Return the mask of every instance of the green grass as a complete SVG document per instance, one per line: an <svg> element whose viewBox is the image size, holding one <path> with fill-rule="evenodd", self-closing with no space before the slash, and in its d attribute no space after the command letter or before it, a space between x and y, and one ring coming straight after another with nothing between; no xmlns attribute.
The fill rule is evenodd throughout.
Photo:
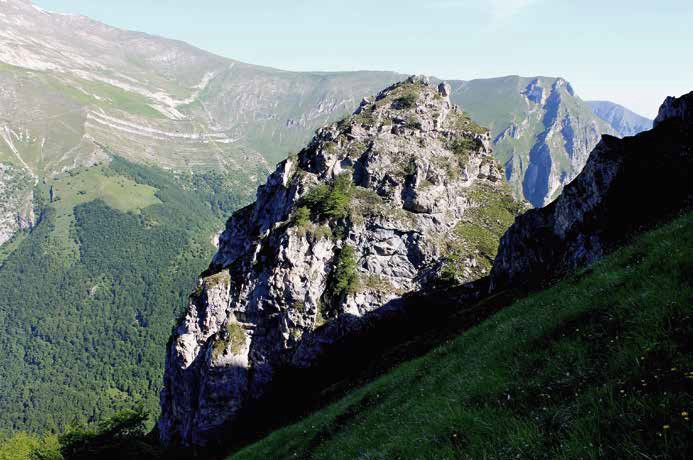
<svg viewBox="0 0 694 460"><path fill-rule="evenodd" d="M304 199L302 204L309 208L319 222L331 219L343 219L348 216L349 206L353 196L354 190L351 173L343 173L336 177L334 181L330 184L320 184L311 189Z"/></svg>
<svg viewBox="0 0 694 460"><path fill-rule="evenodd" d="M470 115L464 112L459 112L455 117L453 123L454 127L459 130L468 132L472 132L476 134L483 134L487 132L487 129L474 122L470 116Z"/></svg>
<svg viewBox="0 0 694 460"><path fill-rule="evenodd" d="M359 279L357 271L356 251L354 247L350 245L345 245L339 251L335 257L335 262L328 288L328 295L330 299L337 301L342 299L347 295L356 291Z"/></svg>
<svg viewBox="0 0 694 460"><path fill-rule="evenodd" d="M301 206L296 209L291 218L291 224L300 227L304 227L310 224L310 209L305 206Z"/></svg>
<svg viewBox="0 0 694 460"><path fill-rule="evenodd" d="M233 355L240 353L246 342L246 335L241 325L235 322L229 322L226 328L225 334L214 343L213 350L213 356L216 360L223 355L228 347Z"/></svg>
<svg viewBox="0 0 694 460"><path fill-rule="evenodd" d="M155 196L157 189L145 184L139 184L130 178L124 176L109 174L105 174L102 166L85 169L70 175L64 176L53 183L54 195L60 198L61 206L56 206L59 210L67 204L77 205L97 199L102 199L108 206L123 212L139 210L154 204L161 204L160 200Z"/></svg>
<svg viewBox="0 0 694 460"><path fill-rule="evenodd" d="M415 105L418 98L418 94L412 90L408 90L401 93L402 95L396 98L394 101L398 106L400 108L410 108Z"/></svg>
<svg viewBox="0 0 694 460"><path fill-rule="evenodd" d="M149 185L138 183L127 177L107 172L103 166L90 167L58 178L49 183L53 188L54 199L50 206L55 209L55 231L56 237L67 245L71 246L70 228L74 226L74 207L96 200L101 200L113 209L123 212L136 212L151 205L162 204L156 196L157 189Z"/></svg>
<svg viewBox="0 0 694 460"><path fill-rule="evenodd" d="M499 240L506 230L513 224L515 217L523 211L523 205L513 199L507 189L500 193L493 187L485 185L475 185L466 192L472 206L467 209L463 218L455 227L453 233L454 239L446 241L446 260L440 275L440 281L447 283L459 282L465 278L466 265L465 261L473 254L479 265L467 268L475 278L486 276L490 270L498 249Z"/></svg>
<svg viewBox="0 0 694 460"><path fill-rule="evenodd" d="M229 459L299 458L304 459L383 459L584 458L691 458L691 418L692 408L691 374L692 350L692 218L689 214L635 239L633 243L589 268L579 271L552 287L520 299L482 323L445 342L422 357L409 361L333 404L238 452Z"/></svg>

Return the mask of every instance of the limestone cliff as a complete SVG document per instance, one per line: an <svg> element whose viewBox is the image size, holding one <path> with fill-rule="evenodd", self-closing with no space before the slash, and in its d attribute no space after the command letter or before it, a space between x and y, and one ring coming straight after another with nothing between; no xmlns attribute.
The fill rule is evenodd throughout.
<svg viewBox="0 0 694 460"><path fill-rule="evenodd" d="M606 135L592 152L584 169L564 190L557 200L544 208L531 210L519 217L502 238L491 275L492 290L512 286L532 286L577 267L591 263L635 232L685 209L691 209L692 147L692 92L679 98L668 98L661 107L653 129L634 136L621 139Z"/></svg>
<svg viewBox="0 0 694 460"><path fill-rule="evenodd" d="M408 293L444 283L463 284L488 274L499 238L523 206L514 200L492 155L489 132L471 121L466 114L450 103L448 85L433 86L423 77L413 77L382 91L373 101L364 100L352 116L319 130L304 150L282 162L258 191L256 202L233 214L221 236L219 250L191 298L186 315L174 331L167 356L159 431L163 442L202 445L214 440L221 428L228 426L248 403L263 396L277 369L285 366L310 367L326 347L349 332L346 319L376 314L386 306L398 309L398 299Z"/></svg>

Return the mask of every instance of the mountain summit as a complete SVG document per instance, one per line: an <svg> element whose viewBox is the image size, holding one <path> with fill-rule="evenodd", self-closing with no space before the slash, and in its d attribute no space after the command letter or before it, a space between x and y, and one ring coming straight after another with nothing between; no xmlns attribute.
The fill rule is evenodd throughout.
<svg viewBox="0 0 694 460"><path fill-rule="evenodd" d="M256 202L232 215L220 239L220 248L190 301L187 313L174 332L168 351L159 428L162 441L206 445L250 402L264 395L277 369L285 366L310 367L326 347L354 328L356 319L390 308L398 309L400 298L407 293L443 283L467 283L488 274L498 239L523 206L514 200L492 153L489 133L450 102L448 84L431 85L425 77L411 77L382 91L372 102L366 98L352 116L321 129L305 149L278 165L276 170L258 190Z"/></svg>

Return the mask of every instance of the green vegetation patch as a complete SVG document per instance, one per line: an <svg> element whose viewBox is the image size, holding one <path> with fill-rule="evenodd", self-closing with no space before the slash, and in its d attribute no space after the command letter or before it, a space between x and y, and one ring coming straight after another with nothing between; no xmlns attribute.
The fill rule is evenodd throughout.
<svg viewBox="0 0 694 460"><path fill-rule="evenodd" d="M464 112L457 112L453 114L452 124L453 128L457 130L479 134L485 134L488 130L474 122L470 116L470 115Z"/></svg>
<svg viewBox="0 0 694 460"><path fill-rule="evenodd" d="M472 459L532 458L537 459L622 458L685 458L691 450L692 379L692 219L690 214L636 239L632 244L590 267L579 271L553 287L518 300L480 324L447 341L424 356L405 363L335 403L228 457L233 460L275 458L331 459L375 458Z"/></svg>
<svg viewBox="0 0 694 460"><path fill-rule="evenodd" d="M97 199L101 199L109 206L120 211L126 212L139 210L148 206L162 203L156 196L156 188L146 184L141 184L126 176L108 174L104 174L104 166L98 166L73 172L52 182L54 202L61 204L56 206L59 210L69 204L74 206Z"/></svg>
<svg viewBox="0 0 694 460"><path fill-rule="evenodd" d="M405 124L405 127L411 129L417 129L421 130L422 128L422 124L420 120L415 116L410 116L407 120Z"/></svg>
<svg viewBox="0 0 694 460"><path fill-rule="evenodd" d="M158 414L165 348L176 318L184 310L198 274L207 267L215 249L210 240L233 208L219 208L244 203L250 198L237 190L206 183L202 175L184 183L171 173L157 168L136 165L116 157L107 165L60 178L54 191L59 200L51 204L42 183L35 190L40 221L4 260L0 272L0 320L6 327L0 339L2 377L0 381L0 427L8 432L61 432L71 423L105 418L135 401L142 401L151 416ZM58 213L74 215L72 225L60 224ZM66 255L63 239L67 235L73 243L73 250ZM101 189L101 179L110 185Z"/></svg>
<svg viewBox="0 0 694 460"><path fill-rule="evenodd" d="M360 125L371 126L375 123L374 113L375 105L370 105L363 108L360 113L356 114L351 117L352 120ZM350 119L345 119L345 124L348 120ZM341 123L341 126L344 126L344 123Z"/></svg>
<svg viewBox="0 0 694 460"><path fill-rule="evenodd" d="M473 270L477 276L484 276L489 272L497 252L499 241L504 232L512 225L516 216L524 210L522 203L515 201L505 185L500 188L496 188L483 184L476 184L467 191L467 195L471 203L471 207L465 210L464 218L455 226L452 239L446 241L446 246L447 259L444 263L440 276L440 280L445 283L454 283L465 278L464 269L464 260L470 257L475 257L478 267Z"/></svg>
<svg viewBox="0 0 694 460"><path fill-rule="evenodd" d="M339 249L335 257L334 266L327 284L325 295L330 304L334 304L343 300L346 296L354 293L358 290L359 282L359 277L357 267L356 251L354 247L350 245L346 245Z"/></svg>
<svg viewBox="0 0 694 460"><path fill-rule="evenodd" d="M69 82L44 74L41 78L53 90L84 106L96 106L106 108L114 108L133 114L151 118L165 118L163 114L150 105L155 102L143 95L117 87L106 82L74 78Z"/></svg>
<svg viewBox="0 0 694 460"><path fill-rule="evenodd" d="M246 335L241 325L233 321L228 323L222 336L214 343L212 353L213 358L217 359L223 355L228 348L232 354L240 354L246 343Z"/></svg>
<svg viewBox="0 0 694 460"><path fill-rule="evenodd" d="M332 219L345 219L348 215L349 207L353 194L354 188L350 173L344 173L337 176L331 184L320 184L311 189L307 195L303 198L301 205L309 208L318 221L322 221Z"/></svg>
<svg viewBox="0 0 694 460"><path fill-rule="evenodd" d="M204 284L209 288L213 288L217 287L221 285L229 286L231 278L230 275L229 270L223 270L219 272L204 278Z"/></svg>
<svg viewBox="0 0 694 460"><path fill-rule="evenodd" d="M77 84L84 88L88 93L97 95L103 99L98 101L98 105L110 105L115 108L134 114L154 118L164 118L161 112L152 107L150 99L134 92L127 91L118 87L102 82L82 80ZM103 102L104 98L108 102Z"/></svg>
<svg viewBox="0 0 694 460"><path fill-rule="evenodd" d="M416 91L409 89L400 94L400 96L394 99L394 105L399 109L407 109L415 106L418 99L418 95Z"/></svg>
<svg viewBox="0 0 694 460"><path fill-rule="evenodd" d="M55 211L55 235L66 247L75 246L74 233L69 230L75 226L74 213L74 208L82 204L96 200L100 200L113 209L123 212L137 212L149 206L160 204L161 200L156 195L157 189L149 185L135 182L132 178L117 174L104 165L76 170L49 182L52 198L50 205Z"/></svg>
<svg viewBox="0 0 694 460"><path fill-rule="evenodd" d="M455 139L449 142L448 147L454 154L463 156L468 157L470 153L476 152L479 147L478 141L468 138L462 138L460 139Z"/></svg>
<svg viewBox="0 0 694 460"><path fill-rule="evenodd" d="M310 223L310 209L306 206L299 206L293 213L291 217L291 225L300 227L304 227Z"/></svg>
<svg viewBox="0 0 694 460"><path fill-rule="evenodd" d="M386 279L377 275L371 274L367 274L369 275L360 276L358 286L358 290L363 291L369 290L379 292L398 294L403 293L397 289Z"/></svg>

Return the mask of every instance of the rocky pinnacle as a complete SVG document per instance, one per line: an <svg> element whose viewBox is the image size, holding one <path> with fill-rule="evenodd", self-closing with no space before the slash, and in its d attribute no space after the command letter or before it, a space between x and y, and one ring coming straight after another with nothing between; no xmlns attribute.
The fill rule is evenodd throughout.
<svg viewBox="0 0 694 460"><path fill-rule="evenodd" d="M351 117L319 129L306 148L282 162L258 190L256 202L236 212L228 222L209 270L202 275L183 318L173 333L167 353L159 432L163 442L205 446L219 437L221 429L229 426L249 403L263 397L277 369L288 366L311 367L327 346L350 332L347 319L377 313L385 306L396 308L402 295L443 283L463 284L487 275L496 251L498 239L523 206L514 200L492 153L489 132L476 124L449 100L450 89L445 83L433 87L425 77L413 77L385 89L373 99L364 99Z"/></svg>

